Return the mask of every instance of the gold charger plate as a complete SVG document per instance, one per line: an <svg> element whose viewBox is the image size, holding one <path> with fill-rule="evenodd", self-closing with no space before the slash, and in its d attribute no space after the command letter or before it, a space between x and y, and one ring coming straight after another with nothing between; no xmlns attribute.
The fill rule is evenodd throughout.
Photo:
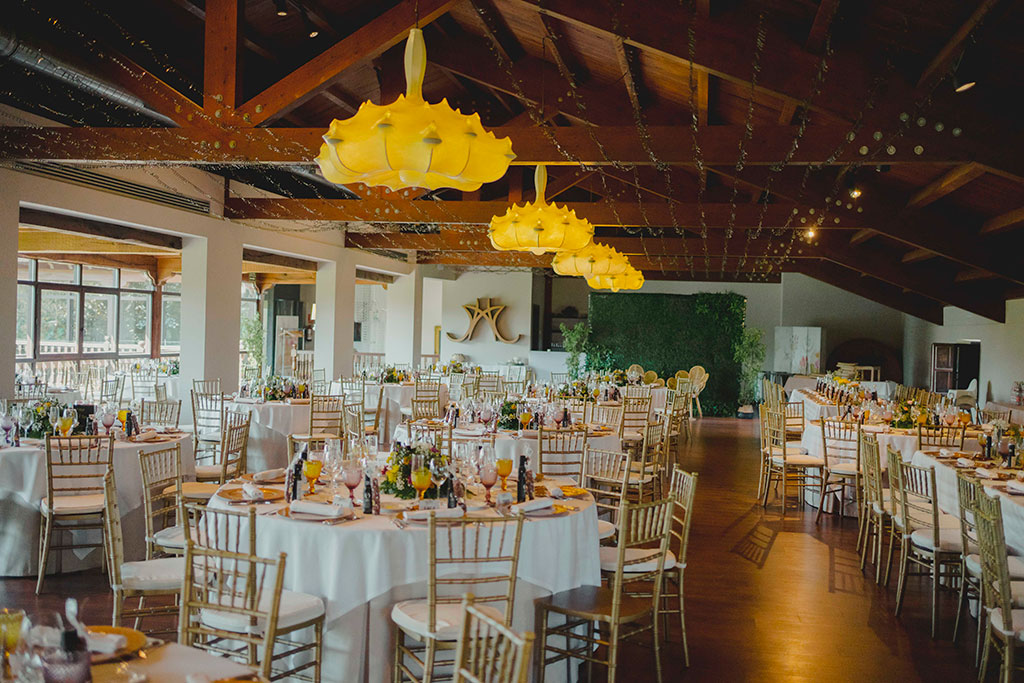
<svg viewBox="0 0 1024 683"><path fill-rule="evenodd" d="M237 488L226 488L218 492L218 496L230 501L240 501L245 500L242 487ZM263 500L278 500L284 498L284 492L278 489L274 489L263 487L259 487L263 495Z"/></svg>
<svg viewBox="0 0 1024 683"><path fill-rule="evenodd" d="M284 484L286 480L285 474L282 474L278 477L271 479L264 479L258 482L254 480L255 473L244 473L239 479L243 481L264 484Z"/></svg>
<svg viewBox="0 0 1024 683"><path fill-rule="evenodd" d="M134 654L143 648L147 642L147 636L140 631L131 628L110 626L88 626L87 630L94 633L115 634L124 636L127 640L125 647L113 653L108 654L92 653L91 660L93 665L116 660Z"/></svg>

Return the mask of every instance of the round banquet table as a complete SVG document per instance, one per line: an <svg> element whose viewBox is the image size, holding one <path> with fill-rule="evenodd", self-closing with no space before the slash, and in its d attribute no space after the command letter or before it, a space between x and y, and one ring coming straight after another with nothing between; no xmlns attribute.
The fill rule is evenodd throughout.
<svg viewBox="0 0 1024 683"><path fill-rule="evenodd" d="M428 574L428 538L426 524L410 523L400 530L388 515L362 515L356 520L334 525L287 519L278 515L279 504L264 504L257 507L257 554L268 558L287 553L285 589L319 595L324 601L327 609L322 670L323 681L389 681L394 643L390 613L395 602L426 597ZM582 586L601 585L597 515L592 499L570 501L578 510L558 518L530 518L523 526L512 626L518 631L535 631L533 601L540 597ZM566 667L560 662L548 668L548 680L564 680ZM209 501L212 508L239 510L245 506L231 506L218 495ZM313 635L304 631L295 638L303 643ZM382 504L396 502L392 496L382 495ZM495 515L490 509L471 515ZM559 479L551 478L549 486Z"/></svg>
<svg viewBox="0 0 1024 683"><path fill-rule="evenodd" d="M511 459L517 464L521 455L530 455L530 467L536 471L539 466L537 461L539 445L536 431L529 432L520 438L516 432L503 432L499 431L496 435L495 444L495 453L498 458ZM587 445L596 449L620 451L620 440L617 434L588 435ZM456 427L453 431L453 440L457 442L478 440L483 437L483 432ZM393 439L403 443L408 441L408 427L404 424L400 424L395 429Z"/></svg>
<svg viewBox="0 0 1024 683"><path fill-rule="evenodd" d="M309 429L310 407L308 403L298 404L291 404L281 401L256 402L252 399L236 399L227 403L227 409L250 414L251 418L247 452L247 468L250 472L283 467L287 465L290 458L287 452L287 435L306 433Z"/></svg>
<svg viewBox="0 0 1024 683"><path fill-rule="evenodd" d="M0 448L0 576L28 576L37 574L38 537L41 517L39 510L40 501L47 495L45 443L38 440L23 439L20 447ZM187 479L195 476L191 434L182 434L159 441L134 442L114 441L113 461L119 509L124 537L126 562L145 558L145 525L139 451L149 452L181 444L183 475ZM64 572L100 566L101 553L95 548L63 551L62 566ZM83 542L99 541L99 530L80 532ZM51 564L55 562L55 551L51 556Z"/></svg>

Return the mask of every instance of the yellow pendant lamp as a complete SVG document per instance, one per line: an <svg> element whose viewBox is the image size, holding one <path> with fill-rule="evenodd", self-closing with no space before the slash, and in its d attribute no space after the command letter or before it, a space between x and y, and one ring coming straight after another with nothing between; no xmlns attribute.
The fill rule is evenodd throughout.
<svg viewBox="0 0 1024 683"><path fill-rule="evenodd" d="M385 186L393 191L413 187L429 189L452 188L464 191L475 191L485 182L492 182L502 177L514 157L508 137L499 139L483 128L478 114L465 115L449 106L446 99L434 105L423 100L422 91L426 62L425 46L421 29L411 29L405 52L406 93L388 105L375 105L368 101L364 102L354 116L345 120L333 120L316 160L325 178L333 183L345 185L356 182L371 186Z"/></svg>
<svg viewBox="0 0 1024 683"><path fill-rule="evenodd" d="M592 289L609 289L614 292L622 290L633 290L640 289L645 282L642 272L629 265L624 273L618 275L598 276L586 279L588 284Z"/></svg>
<svg viewBox="0 0 1024 683"><path fill-rule="evenodd" d="M489 234L492 245L496 250L513 251L530 251L537 255L550 252L577 251L591 242L595 229L589 221L577 217L575 212L546 202L544 195L547 181L547 174L545 165L537 165L535 172L536 199L522 206L515 204L502 216L496 216L491 219Z"/></svg>
<svg viewBox="0 0 1024 683"><path fill-rule="evenodd" d="M612 247L593 242L577 251L573 252L563 252L556 254L552 262L553 271L559 275L587 277L621 275L629 266L628 259Z"/></svg>

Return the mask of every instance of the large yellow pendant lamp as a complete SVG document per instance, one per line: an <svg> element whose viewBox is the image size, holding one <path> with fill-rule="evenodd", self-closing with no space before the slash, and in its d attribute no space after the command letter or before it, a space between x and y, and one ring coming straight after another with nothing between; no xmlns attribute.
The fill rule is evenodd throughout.
<svg viewBox="0 0 1024 683"><path fill-rule="evenodd" d="M492 245L495 249L509 251L530 251L537 255L550 252L577 251L591 242L595 229L589 221L577 217L575 212L546 202L544 195L547 181L547 174L545 165L537 165L535 172L536 199L522 206L515 204L502 216L496 216L491 219L489 234Z"/></svg>
<svg viewBox="0 0 1024 683"><path fill-rule="evenodd" d="M594 289L609 289L614 292L622 290L633 290L640 289L645 282L642 272L629 265L623 273L618 275L596 276L587 279L588 285Z"/></svg>
<svg viewBox="0 0 1024 683"><path fill-rule="evenodd" d="M552 262L553 271L559 275L587 277L621 275L629 266L628 259L614 248L598 243L592 243L575 252L563 252L556 254Z"/></svg>
<svg viewBox="0 0 1024 683"><path fill-rule="evenodd" d="M410 187L430 189L453 188L464 191L475 191L485 182L492 182L502 177L514 157L508 137L499 139L483 128L478 114L465 115L449 106L446 99L434 105L423 100L422 91L426 62L425 46L421 29L411 29L405 52L406 93L388 105L375 105L367 100L350 119L333 120L316 159L325 178L333 183L345 185L356 182L371 186L384 186L394 191Z"/></svg>

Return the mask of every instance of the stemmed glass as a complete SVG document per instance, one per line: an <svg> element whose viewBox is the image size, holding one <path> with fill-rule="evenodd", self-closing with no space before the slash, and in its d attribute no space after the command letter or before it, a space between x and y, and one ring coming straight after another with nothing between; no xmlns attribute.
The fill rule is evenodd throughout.
<svg viewBox="0 0 1024 683"><path fill-rule="evenodd" d="M65 408L59 422L59 428L62 436L67 436L71 434L78 421L77 411L72 408Z"/></svg>
<svg viewBox="0 0 1024 683"><path fill-rule="evenodd" d="M324 449L323 466L323 471L326 477L330 482L332 491L338 490L338 480L341 475L343 458L341 443L340 439L331 438L326 440Z"/></svg>
<svg viewBox="0 0 1024 683"><path fill-rule="evenodd" d="M425 491L431 487L431 472L427 465L423 455L416 454L412 456L411 469L411 482L418 495L418 501L422 501L424 496Z"/></svg>
<svg viewBox="0 0 1024 683"><path fill-rule="evenodd" d="M6 410L3 410L0 414L0 428L2 428L4 433L4 439L3 444L8 445L11 443L10 434L15 425L14 419L8 414Z"/></svg>
<svg viewBox="0 0 1024 683"><path fill-rule="evenodd" d="M106 435L109 435L114 423L116 419L116 415L112 406L106 404L103 408L103 412L101 418L101 422L104 427Z"/></svg>
<svg viewBox="0 0 1024 683"><path fill-rule="evenodd" d="M497 473L501 478L501 491L507 491L507 477L511 474L513 466L513 460L510 458L498 458L496 461L496 469Z"/></svg>
<svg viewBox="0 0 1024 683"><path fill-rule="evenodd" d="M445 459L441 458L434 458L430 463L429 467L432 483L437 489L439 498L442 487L450 475L449 466Z"/></svg>
<svg viewBox="0 0 1024 683"><path fill-rule="evenodd" d="M58 435L58 429L61 412L59 406L50 406L48 413L48 417L51 428L53 429L54 435Z"/></svg>
<svg viewBox="0 0 1024 683"><path fill-rule="evenodd" d="M486 490L485 500L488 506L492 505L490 494L491 489L497 481L498 473L498 468L495 459L495 455L492 447L488 446L484 446L481 450L480 455L479 474L481 482Z"/></svg>
<svg viewBox="0 0 1024 683"><path fill-rule="evenodd" d="M348 490L354 509L355 503L354 491L363 480L363 459L357 458L352 458L342 461L342 471L343 481ZM369 492L364 492L364 497Z"/></svg>
<svg viewBox="0 0 1024 683"><path fill-rule="evenodd" d="M321 455L316 451L312 451L308 454L308 458L303 463L302 471L308 483L308 494L311 495L315 493L315 484L322 470L324 464Z"/></svg>

